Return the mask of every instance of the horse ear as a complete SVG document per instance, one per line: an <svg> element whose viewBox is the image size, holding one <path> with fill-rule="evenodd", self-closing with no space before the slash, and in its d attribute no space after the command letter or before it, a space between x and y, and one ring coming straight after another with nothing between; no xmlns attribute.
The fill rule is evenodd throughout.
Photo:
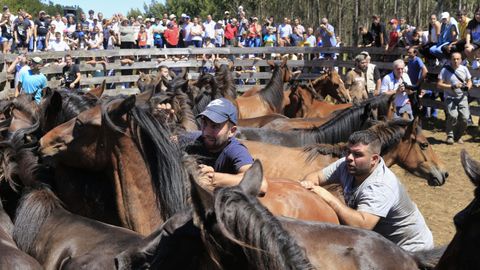
<svg viewBox="0 0 480 270"><path fill-rule="evenodd" d="M270 60L268 60L267 63L270 67L274 68L275 66L275 65L274 61Z"/></svg>
<svg viewBox="0 0 480 270"><path fill-rule="evenodd" d="M62 98L61 94L57 91L52 91L52 92L49 99L44 99L48 102L46 105L45 115L44 116L47 121L54 119L53 117L55 117L60 111L62 107Z"/></svg>
<svg viewBox="0 0 480 270"><path fill-rule="evenodd" d="M245 193L257 197L260 192L260 188L262 183L263 175L263 170L261 162L257 159L253 164L245 173L239 185L239 186Z"/></svg>
<svg viewBox="0 0 480 270"><path fill-rule="evenodd" d="M130 111L136 104L136 97L135 95L131 95L120 102L118 102L109 107L108 112L111 118L119 118L121 117Z"/></svg>
<svg viewBox="0 0 480 270"><path fill-rule="evenodd" d="M98 86L98 87L91 90L87 93L97 98L100 98L102 95L106 87L106 79L104 79L101 85Z"/></svg>
<svg viewBox="0 0 480 270"><path fill-rule="evenodd" d="M144 72L140 71L139 70L139 75L140 77L144 77L146 74Z"/></svg>
<svg viewBox="0 0 480 270"><path fill-rule="evenodd" d="M403 138L404 140L408 140L412 137L416 137L417 135L417 129L419 124L419 120L418 115L408 126L406 130L405 134Z"/></svg>
<svg viewBox="0 0 480 270"><path fill-rule="evenodd" d="M472 183L477 187L480 185L480 163L477 161L473 160L466 150L462 148L461 155L461 162L463 166L465 172L469 178Z"/></svg>
<svg viewBox="0 0 480 270"><path fill-rule="evenodd" d="M156 92L151 89L150 89L146 91L138 94L135 97L135 104L138 105L147 104L150 100L154 94ZM160 83L156 85L158 86Z"/></svg>

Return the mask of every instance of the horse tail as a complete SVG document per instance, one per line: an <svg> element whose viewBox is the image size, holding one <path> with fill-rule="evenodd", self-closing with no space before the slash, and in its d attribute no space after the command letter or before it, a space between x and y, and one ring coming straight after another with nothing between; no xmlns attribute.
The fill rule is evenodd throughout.
<svg viewBox="0 0 480 270"><path fill-rule="evenodd" d="M23 194L16 212L16 215L14 225L13 237L19 248L23 251L35 257L35 244L40 231L47 221L50 216L58 209L63 209L62 203L47 186L42 184L35 187Z"/></svg>
<svg viewBox="0 0 480 270"><path fill-rule="evenodd" d="M444 253L446 249L446 246L440 246L442 247L437 247L432 249L419 251L411 252L411 254L417 265L419 269L434 269L437 264Z"/></svg>

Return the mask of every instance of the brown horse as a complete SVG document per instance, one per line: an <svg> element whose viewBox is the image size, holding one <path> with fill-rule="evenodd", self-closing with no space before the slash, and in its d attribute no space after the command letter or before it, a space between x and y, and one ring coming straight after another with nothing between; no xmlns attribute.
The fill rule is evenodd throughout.
<svg viewBox="0 0 480 270"><path fill-rule="evenodd" d="M349 92L345 87L344 83L337 71L329 69L323 74L322 74L316 79L312 82L309 82L309 87L311 86L323 99L330 96L336 100L340 103L348 103L353 102Z"/></svg>
<svg viewBox="0 0 480 270"><path fill-rule="evenodd" d="M0 200L0 269L15 269L38 270L42 269L39 263L33 258L18 249L17 244L13 240L12 234L14 226L10 218L5 212L2 204L2 200Z"/></svg>
<svg viewBox="0 0 480 270"><path fill-rule="evenodd" d="M412 122L401 119L384 122L379 122L368 129L375 132L380 138L382 145L382 150L381 154L387 166L391 166L396 164L413 174L427 180L429 185L434 186L439 186L444 184L448 175L442 163L424 135L418 123L418 119ZM242 141L247 147L254 158L261 160L264 165L264 172L267 177L283 177L298 180L302 180L305 175L314 171L320 170L339 158L345 156L348 150L346 144L330 145L309 145L304 151L300 148L290 148L250 141Z"/></svg>
<svg viewBox="0 0 480 270"><path fill-rule="evenodd" d="M474 194L474 198L470 204L463 210L458 213L454 218L454 223L456 227L456 233L440 260L438 264L435 268L437 270L470 269L476 269L480 264L480 259L478 256L480 238L478 232L480 224L479 220L480 198L480 163L477 161L472 159L465 149L461 151L461 161L466 174L475 187Z"/></svg>
<svg viewBox="0 0 480 270"><path fill-rule="evenodd" d="M293 74L290 70L287 65L287 58L283 58L281 65L282 71L283 74L282 79L284 83L288 83L295 74ZM241 96L244 97L248 97L256 95L262 90L259 86L251 86L253 87L249 89L244 92ZM273 61L267 61L270 67L274 68L275 65ZM272 78L273 80L273 76L272 74Z"/></svg>
<svg viewBox="0 0 480 270"><path fill-rule="evenodd" d="M271 114L267 115L253 118L241 119L238 120L238 126L251 127L257 127L259 128L264 126L271 122L276 120L279 119L289 119L289 118L283 115L279 114Z"/></svg>
<svg viewBox="0 0 480 270"><path fill-rule="evenodd" d="M434 265L440 256L436 251L431 252L411 253L405 251L382 236L374 232L351 227L323 223L307 222L282 217L277 220L258 201L256 197L259 191L262 177L262 171L260 163L256 162L244 176L243 180L238 186L216 189L213 196L196 184L192 182L192 199L194 206L194 223L200 230L204 244L212 260L219 268L236 269L304 269L370 269L417 269Z"/></svg>
<svg viewBox="0 0 480 270"><path fill-rule="evenodd" d="M282 114L285 107L290 103L289 96L289 90L284 91L284 81L290 81L290 72L286 64L286 59L280 65L269 63L274 65L273 75L268 84L256 94L248 97L238 97L235 101L237 106L239 119L252 118L275 113Z"/></svg>
<svg viewBox="0 0 480 270"><path fill-rule="evenodd" d="M266 129L271 129L281 131L285 131L297 129L309 129L318 127L324 124L334 117L336 113L333 113L328 116L324 118L284 118L276 119L262 126Z"/></svg>
<svg viewBox="0 0 480 270"><path fill-rule="evenodd" d="M76 117L52 130L40 140L40 151L45 156L55 156L64 163L71 167L89 171L105 171L111 174L106 176L115 189L116 205L122 226L127 227L146 234L152 231L158 223L187 207L187 196L188 185L181 179L182 167L179 163L182 155L170 141L170 135L160 123L150 115L139 108L135 107L135 96L122 100L117 100L106 103L102 109L98 106L83 112ZM292 189L298 188L296 192L292 192L297 199L288 199L289 204L279 202L279 198L285 198L289 193L288 189L274 188L277 184L272 182L272 188L265 200L271 200L272 210L279 215L295 215L292 217L318 218L324 220L321 208L305 209L299 212L299 205L318 204L326 204L320 200L312 201L312 197L308 193L300 190L298 184L292 183ZM155 194L158 196L160 211L155 207ZM335 215L331 215L325 220L333 222L337 219ZM272 209L276 202L277 209ZM147 188L152 186L156 189Z"/></svg>

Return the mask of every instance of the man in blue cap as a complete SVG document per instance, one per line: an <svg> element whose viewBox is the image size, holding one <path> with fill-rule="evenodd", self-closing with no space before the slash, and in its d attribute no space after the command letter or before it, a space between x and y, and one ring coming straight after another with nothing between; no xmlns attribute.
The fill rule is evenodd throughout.
<svg viewBox="0 0 480 270"><path fill-rule="evenodd" d="M228 100L224 98L220 98L214 100L209 103L204 111L197 116L201 121L201 133L195 134L193 144L188 145L185 149L186 153L197 155L202 157L199 167L200 171L200 184L212 189L216 187L231 186L238 184L241 180L244 172L249 169L253 163L253 159L245 146L234 137L237 127L237 111L235 106ZM261 188L261 192L265 194L267 187L267 183L264 178Z"/></svg>

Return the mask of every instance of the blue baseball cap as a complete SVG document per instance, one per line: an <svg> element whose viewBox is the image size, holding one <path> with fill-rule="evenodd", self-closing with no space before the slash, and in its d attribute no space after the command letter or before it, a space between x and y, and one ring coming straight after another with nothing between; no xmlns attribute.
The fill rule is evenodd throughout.
<svg viewBox="0 0 480 270"><path fill-rule="evenodd" d="M204 111L196 117L204 116L208 118L212 121L216 123L222 123L228 120L237 125L237 111L235 106L228 99L224 98L220 98L214 100L209 103Z"/></svg>

